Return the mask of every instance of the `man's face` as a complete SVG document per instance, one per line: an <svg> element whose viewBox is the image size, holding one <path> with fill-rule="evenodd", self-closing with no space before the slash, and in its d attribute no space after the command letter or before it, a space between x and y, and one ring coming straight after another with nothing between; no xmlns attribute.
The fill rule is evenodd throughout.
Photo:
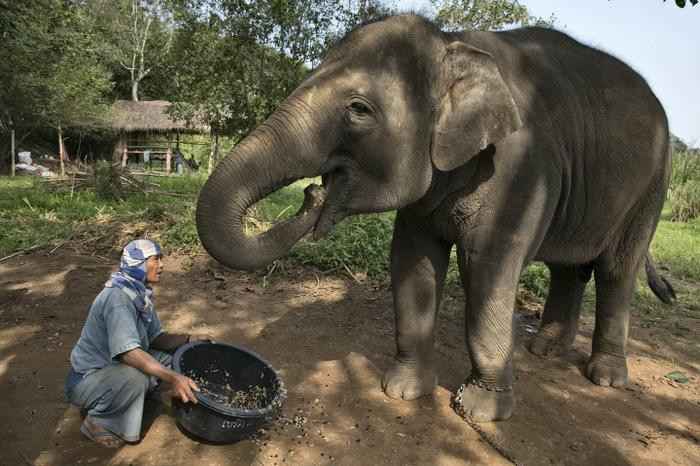
<svg viewBox="0 0 700 466"><path fill-rule="evenodd" d="M146 281L149 283L158 283L160 280L160 276L162 272L163 266L161 256L152 256L147 259L146 264Z"/></svg>

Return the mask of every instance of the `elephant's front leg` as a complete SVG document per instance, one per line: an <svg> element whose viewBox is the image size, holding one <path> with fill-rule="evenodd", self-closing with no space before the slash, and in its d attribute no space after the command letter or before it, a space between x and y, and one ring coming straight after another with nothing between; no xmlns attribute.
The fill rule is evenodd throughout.
<svg viewBox="0 0 700 466"><path fill-rule="evenodd" d="M481 256L476 253L465 252L463 248L458 248L460 271L465 290L466 308L466 332L471 364L471 373L454 397L453 406L458 414L465 418L480 422L508 419L512 414L514 406L512 361L514 342L514 308L518 279L523 261L515 255L506 253L492 256Z"/></svg>
<svg viewBox="0 0 700 466"><path fill-rule="evenodd" d="M395 317L397 351L394 364L384 375L382 382L382 388L389 397L398 399L411 400L432 392L437 382L437 378L433 368L434 336L435 317L439 304L448 264L451 245L443 242L431 235L426 225L399 211L396 219L391 252L391 270Z"/></svg>

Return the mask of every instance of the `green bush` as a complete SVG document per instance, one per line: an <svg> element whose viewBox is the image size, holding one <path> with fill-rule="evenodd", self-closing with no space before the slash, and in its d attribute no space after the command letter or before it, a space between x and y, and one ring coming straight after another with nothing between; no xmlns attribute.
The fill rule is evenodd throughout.
<svg viewBox="0 0 700 466"><path fill-rule="evenodd" d="M528 266L521 276L520 281L521 287L538 297L542 299L546 298L549 287L549 271L545 264L539 263L533 263Z"/></svg>
<svg viewBox="0 0 700 466"><path fill-rule="evenodd" d="M670 190L672 191L690 181L700 181L700 155L693 152L678 152L673 154L673 168L670 183Z"/></svg>
<svg viewBox="0 0 700 466"><path fill-rule="evenodd" d="M95 191L98 199L107 201L123 199L125 195L120 176L120 170L116 165L108 161L100 161L96 162L94 174L95 178Z"/></svg>
<svg viewBox="0 0 700 466"><path fill-rule="evenodd" d="M671 213L671 221L686 222L700 216L700 156L696 152L676 152L673 157L673 170L669 188L668 200L670 201Z"/></svg>
<svg viewBox="0 0 700 466"><path fill-rule="evenodd" d="M700 179L696 180L689 180L681 184L670 191L669 195L671 206L671 221L686 222L696 218L700 217Z"/></svg>

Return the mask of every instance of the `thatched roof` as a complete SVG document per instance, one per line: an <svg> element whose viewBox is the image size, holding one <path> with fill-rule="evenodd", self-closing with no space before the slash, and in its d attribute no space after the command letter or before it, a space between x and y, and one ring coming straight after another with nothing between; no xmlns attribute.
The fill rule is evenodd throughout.
<svg viewBox="0 0 700 466"><path fill-rule="evenodd" d="M194 133L208 132L209 128L204 124L195 122L190 124L182 120L172 120L166 111L172 104L167 101L158 100L150 101L138 101L118 100L112 105L108 120L110 128L116 131L125 132L141 131L150 132L161 132L174 131Z"/></svg>

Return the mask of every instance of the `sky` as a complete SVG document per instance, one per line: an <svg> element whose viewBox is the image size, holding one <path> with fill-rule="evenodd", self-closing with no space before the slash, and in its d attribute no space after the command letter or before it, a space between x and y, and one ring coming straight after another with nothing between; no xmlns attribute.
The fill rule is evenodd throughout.
<svg viewBox="0 0 700 466"><path fill-rule="evenodd" d="M582 42L604 50L623 60L645 78L665 108L669 119L671 131L691 146L700 147L700 51L697 47L698 31L700 27L700 4L694 7L688 5L682 9L676 6L674 0L572 0L519 0L533 15L548 18L553 14L556 18L555 27L567 33ZM429 0L411 0L387 1L387 5L398 6L400 10L433 11Z"/></svg>

